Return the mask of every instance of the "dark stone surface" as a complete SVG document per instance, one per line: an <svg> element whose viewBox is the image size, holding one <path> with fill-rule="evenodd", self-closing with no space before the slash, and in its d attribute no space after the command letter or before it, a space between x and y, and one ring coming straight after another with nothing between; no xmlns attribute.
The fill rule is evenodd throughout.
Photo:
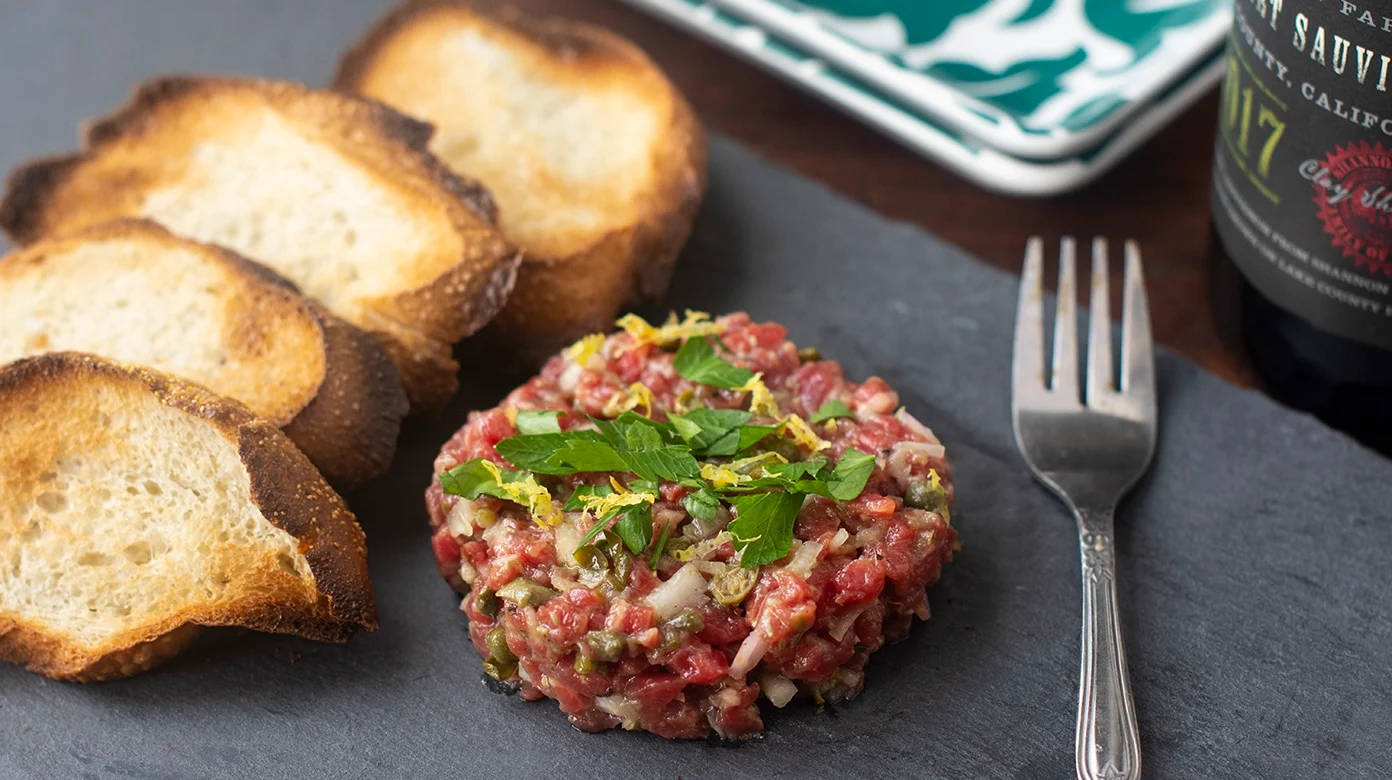
<svg viewBox="0 0 1392 780"><path fill-rule="evenodd" d="M824 716L802 705L768 715L765 739L737 746L668 742L643 734L582 735L548 702L532 704L486 691L454 597L433 569L421 498L435 451L472 408L494 404L511 384L477 374L443 418L410 426L392 472L349 497L367 532L382 629L337 647L261 635L227 635L145 677L90 687L53 682L12 667L0 667L0 776L539 776L779 776L1062 777L1071 775L1079 615L1076 543L1070 518L1029 476L1014 449L1008 421L1008 368L1015 281L908 227L892 223L715 139L710 192L667 304L716 311L742 310L789 325L794 339L842 361L854 379L878 372L946 443L959 480L957 522L965 547L932 594L934 618L874 658L862 697ZM1160 364L1161 440L1153 469L1119 513L1118 540L1121 594L1147 774L1156 777L1392 776L1392 613L1387 592L1392 576L1392 465L1324 427L1163 354ZM134 81L159 72L210 69L325 82L337 53L378 11L369 3L123 3L114 7L31 1L1 9L0 166L67 147L75 121L116 106Z"/></svg>

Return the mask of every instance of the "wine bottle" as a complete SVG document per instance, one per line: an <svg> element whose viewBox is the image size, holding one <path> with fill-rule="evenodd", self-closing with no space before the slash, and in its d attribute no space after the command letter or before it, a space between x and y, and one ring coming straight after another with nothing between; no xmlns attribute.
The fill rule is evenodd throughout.
<svg viewBox="0 0 1392 780"><path fill-rule="evenodd" d="M1242 329L1253 364L1272 396L1313 413L1375 446L1392 453L1392 2L1384 0L1237 0L1222 92L1213 177L1212 213L1219 251L1244 279Z"/></svg>

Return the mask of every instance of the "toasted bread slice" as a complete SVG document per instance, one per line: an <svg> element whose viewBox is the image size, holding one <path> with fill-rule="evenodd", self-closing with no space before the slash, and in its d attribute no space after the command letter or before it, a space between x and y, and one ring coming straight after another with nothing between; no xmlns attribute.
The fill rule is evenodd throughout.
<svg viewBox="0 0 1392 780"><path fill-rule="evenodd" d="M658 68L633 44L605 30L571 21L485 13L454 2L407 2L388 13L342 60L336 85L372 97L437 126L429 148L454 170L480 179L498 202L503 236L525 250L517 291L488 332L490 337L539 359L583 333L608 330L622 307L665 293L676 255L686 238L705 185L705 140L691 108Z"/></svg>
<svg viewBox="0 0 1392 780"><path fill-rule="evenodd" d="M245 404L251 411L284 430L333 484L347 488L381 473L389 465L407 403L398 374L377 340L297 293L293 286L267 269L223 249L179 237L146 220L122 220L39 241L0 259L0 364L49 351L75 350L149 366L189 379Z"/></svg>
<svg viewBox="0 0 1392 780"><path fill-rule="evenodd" d="M386 336L384 344L400 371L413 406L429 409L441 407L457 386L457 365L451 357L451 344L481 327L499 310L515 279L517 254L494 229L495 207L480 186L450 173L425 149L431 128L372 101L291 84L242 79L172 77L139 87L130 106L88 127L86 151L75 156L32 163L14 173L0 210L0 226L20 243L121 217L147 217L196 240L223 245L276 270L345 321Z"/></svg>
<svg viewBox="0 0 1392 780"><path fill-rule="evenodd" d="M0 374L0 657L51 677L90 682L138 673L181 650L201 626L235 626L341 642L358 628L376 628L375 606L367 571L363 533L344 503L286 437L239 404L172 376L77 353L51 353L10 363Z"/></svg>

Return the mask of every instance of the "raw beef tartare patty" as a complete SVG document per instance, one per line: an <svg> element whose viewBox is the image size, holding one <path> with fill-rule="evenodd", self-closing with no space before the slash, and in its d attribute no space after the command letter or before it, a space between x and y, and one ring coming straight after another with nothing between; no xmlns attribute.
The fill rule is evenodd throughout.
<svg viewBox="0 0 1392 780"><path fill-rule="evenodd" d="M735 313L718 319L692 312L657 327L629 314L615 335L586 337L556 356L494 409L476 412L442 448L426 498L439 572L465 596L461 606L487 676L517 687L524 699L553 698L576 727L592 732L621 726L675 738L756 736L762 729L759 697L780 708L796 697L843 702L862 690L868 656L930 614L926 594L958 544L949 520L954 488L943 447L931 431L899 406L898 396L881 378L848 382L838 364L788 342L786 328Z"/></svg>

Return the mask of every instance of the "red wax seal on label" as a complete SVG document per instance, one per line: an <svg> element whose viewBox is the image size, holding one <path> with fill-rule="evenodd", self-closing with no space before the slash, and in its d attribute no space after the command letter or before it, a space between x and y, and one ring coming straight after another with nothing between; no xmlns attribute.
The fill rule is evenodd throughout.
<svg viewBox="0 0 1392 780"><path fill-rule="evenodd" d="M1384 148L1380 143L1359 142L1337 147L1321 161L1307 160L1300 173L1312 182L1315 190L1314 201L1325 232L1332 236L1332 243L1341 250L1343 256L1352 259L1357 266L1392 276L1392 148Z"/></svg>

